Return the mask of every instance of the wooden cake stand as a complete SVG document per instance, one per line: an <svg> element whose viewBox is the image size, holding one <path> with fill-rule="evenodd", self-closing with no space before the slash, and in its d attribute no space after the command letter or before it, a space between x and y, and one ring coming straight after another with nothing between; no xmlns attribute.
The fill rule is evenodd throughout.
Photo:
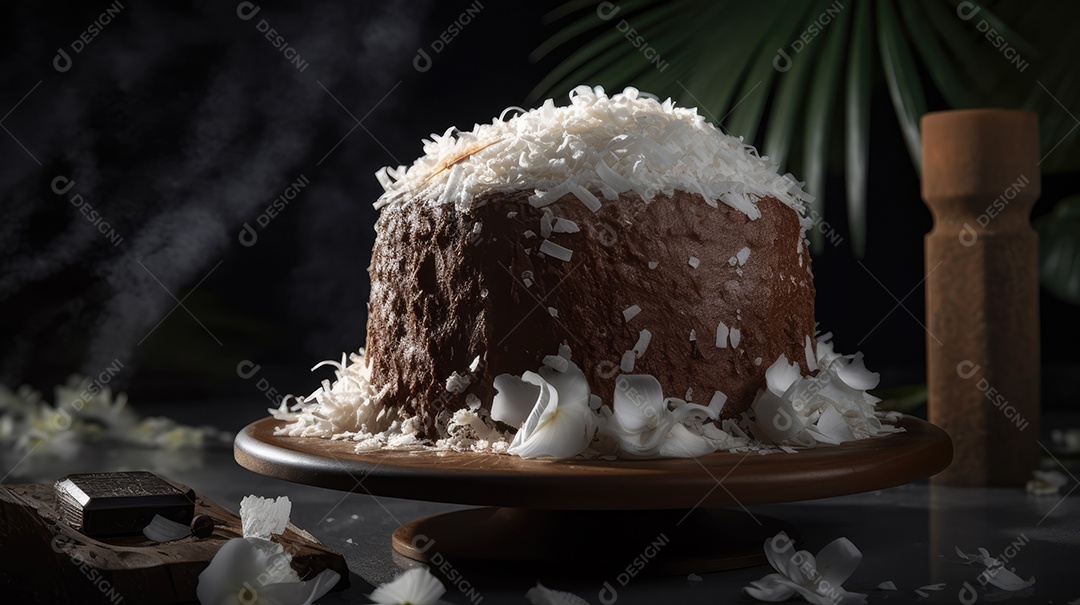
<svg viewBox="0 0 1080 605"><path fill-rule="evenodd" d="M871 491L912 482L944 470L952 460L952 443L944 431L924 421L907 416L898 423L906 432L785 454L766 455L722 452L695 458L648 460L524 459L507 455L421 450L382 450L354 453L352 442L273 435L285 423L269 417L251 424L239 433L234 443L234 457L241 466L267 476L308 485L372 495L458 504L496 506L451 512L406 523L393 532L393 547L400 555L439 566L443 560L460 569L472 567L530 570L541 564L546 571L595 573L606 564L614 572L642 569L645 574L681 574L739 568L764 563L763 541L783 529L794 535L790 527L744 509L748 505L799 501Z"/></svg>

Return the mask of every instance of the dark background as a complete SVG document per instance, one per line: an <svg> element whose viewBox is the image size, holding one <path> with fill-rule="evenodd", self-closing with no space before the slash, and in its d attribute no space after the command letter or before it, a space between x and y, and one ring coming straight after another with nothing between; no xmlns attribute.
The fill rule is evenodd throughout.
<svg viewBox="0 0 1080 605"><path fill-rule="evenodd" d="M162 2L126 6L60 73L52 64L58 48L67 48L110 5L102 2L10 6L3 22L0 112L7 112L0 135L0 382L13 387L26 382L46 391L75 371L94 376L118 360L125 367L113 384L129 391L134 402L222 400L310 392L326 374L308 375L311 364L363 346L375 200L382 191L373 174L381 166L412 162L427 134L488 121L510 105L522 105L530 90L570 51L567 46L533 65L527 55L559 28L542 17L561 2L489 2L439 54L430 45L470 5L465 2L320 3L308 5L262 2L255 18L241 20L234 2ZM841 352L862 350L887 387L924 380L923 279L922 236L932 225L895 119L886 99L875 99L872 121L868 249L860 265L848 247L840 175L828 177L827 216L846 241L814 258L819 326L834 333ZM1045 403L1049 407L1076 406L1080 327L1076 308L1043 291L1041 306ZM1079 188L1073 174L1045 176L1036 217ZM124 239L115 247L68 201L76 192L91 204ZM255 220L286 187L303 176L311 183L263 228ZM309 65L299 72L256 28L264 18ZM57 196L50 184L60 174L76 182L70 192ZM433 64L423 73L412 65L419 49L427 49ZM238 237L244 222L256 229L257 242L245 247ZM237 365L247 359L260 367L249 380L237 375Z"/></svg>

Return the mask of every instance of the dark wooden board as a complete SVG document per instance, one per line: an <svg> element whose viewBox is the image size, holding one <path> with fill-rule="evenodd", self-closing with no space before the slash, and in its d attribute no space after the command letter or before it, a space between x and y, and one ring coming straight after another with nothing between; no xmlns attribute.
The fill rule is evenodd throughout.
<svg viewBox="0 0 1080 605"><path fill-rule="evenodd" d="M907 416L899 422L906 432L786 454L761 455L720 452L697 458L650 460L523 459L516 456L462 452L380 450L357 453L348 441L274 436L274 429L285 424L270 417L251 424L238 434L234 444L234 457L245 468L264 475L293 482L358 493L449 503L564 510L634 510L681 509L798 501L883 489L928 477L946 468L952 459L952 443L944 431L924 421Z"/></svg>
<svg viewBox="0 0 1080 605"><path fill-rule="evenodd" d="M167 543L152 543L141 535L95 539L82 535L59 520L53 485L0 485L0 586L4 587L2 602L65 604L70 603L123 603L127 605L195 602L198 577L226 540L242 536L240 518L235 513L196 493L195 514L209 515L216 523L211 537L200 539L193 536ZM342 576L334 590L348 588L349 571L343 557L290 523L283 535L274 539L293 554L293 565L302 579L307 579L326 569L333 569ZM178 485L185 492L189 488Z"/></svg>

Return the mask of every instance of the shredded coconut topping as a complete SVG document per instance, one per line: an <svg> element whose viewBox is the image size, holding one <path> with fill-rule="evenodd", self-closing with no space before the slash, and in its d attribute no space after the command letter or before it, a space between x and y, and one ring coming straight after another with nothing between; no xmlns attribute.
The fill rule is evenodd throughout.
<svg viewBox="0 0 1080 605"><path fill-rule="evenodd" d="M452 203L463 210L472 207L477 196L484 193L536 190L529 203L543 207L570 194L594 211L602 205L596 193L611 201L624 193L633 193L646 201L679 190L700 193L710 205L728 204L755 220L760 214L755 202L762 197L773 196L803 214L804 203L813 200L792 175L779 175L776 164L739 139L723 133L692 108L676 107L672 100L660 101L631 87L609 97L601 87L579 86L569 93L570 105L556 106L550 98L539 107L504 120L498 117L488 124L478 124L468 133L452 127L423 141L424 154L410 166L384 167L375 174L386 191L375 204L376 208L422 200L431 203Z"/></svg>

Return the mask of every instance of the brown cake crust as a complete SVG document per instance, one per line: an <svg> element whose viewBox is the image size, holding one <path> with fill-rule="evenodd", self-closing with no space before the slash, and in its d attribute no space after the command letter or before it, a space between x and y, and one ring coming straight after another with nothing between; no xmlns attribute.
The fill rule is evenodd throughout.
<svg viewBox="0 0 1080 605"><path fill-rule="evenodd" d="M762 214L756 221L722 203L714 209L698 194L659 195L647 204L631 193L604 204L595 214L571 194L548 206L555 216L577 222L578 233L554 233L550 240L574 252L569 262L539 254L542 210L528 205L529 191L489 195L465 212L451 204L407 203L383 209L370 271L372 288L368 309L367 353L375 388L388 387L383 403L420 417L425 436L437 439L436 416L466 407L467 394L476 395L488 410L495 392L491 382L498 374L534 371L565 342L594 392L610 405L622 354L633 348L643 328L653 334L645 354L636 360L633 373L655 375L667 396L683 398L689 388L696 403L708 403L716 390L729 396L722 416L731 418L746 410L765 383L764 370L782 354L803 364L805 339L814 335L814 288L809 258L796 212L771 196L757 202ZM448 393L445 381L454 372L467 374L470 363L479 355L481 363L464 393ZM716 348L716 328L720 321L742 332L738 348ZM746 246L751 252L743 267L728 261ZM625 323L622 310L637 304L642 312ZM701 261L697 269L688 264L691 255Z"/></svg>

